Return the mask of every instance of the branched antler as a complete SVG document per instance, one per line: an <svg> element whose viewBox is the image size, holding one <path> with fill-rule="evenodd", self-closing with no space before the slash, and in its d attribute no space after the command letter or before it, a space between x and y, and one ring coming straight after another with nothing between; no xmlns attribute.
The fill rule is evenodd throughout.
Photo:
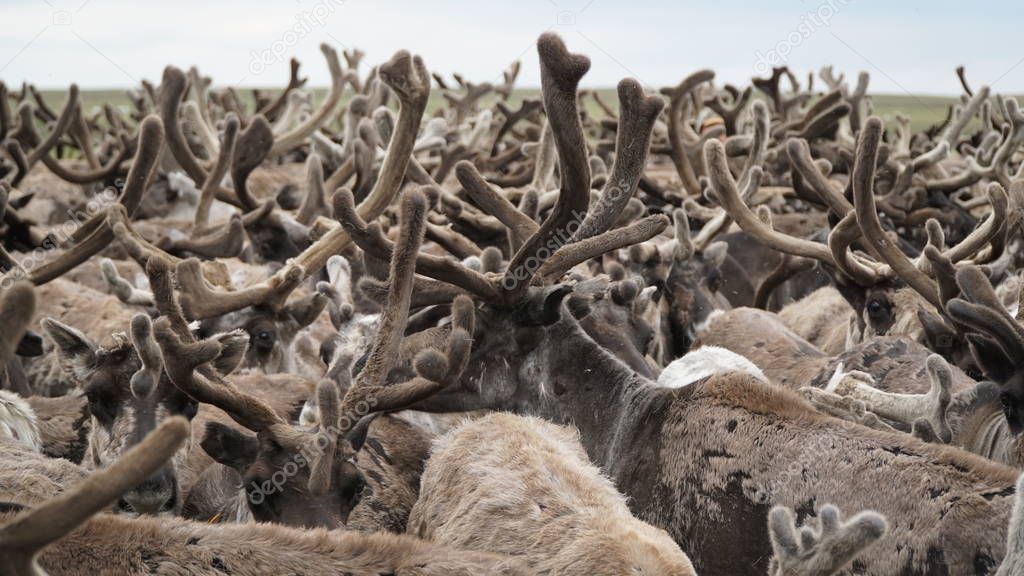
<svg viewBox="0 0 1024 576"><path fill-rule="evenodd" d="M876 512L869 511L861 512L843 523L838 509L826 503L819 511L820 528L815 530L807 526L797 528L793 512L787 507L777 506L772 509L769 516L769 527L774 555L769 573L773 576L829 576L836 573L853 560L861 552L883 536L888 529L885 518Z"/></svg>

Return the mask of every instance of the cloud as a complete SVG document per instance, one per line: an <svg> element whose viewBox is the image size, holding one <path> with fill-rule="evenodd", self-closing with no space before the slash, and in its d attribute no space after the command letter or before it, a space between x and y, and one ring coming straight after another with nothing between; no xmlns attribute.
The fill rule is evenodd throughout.
<svg viewBox="0 0 1024 576"><path fill-rule="evenodd" d="M321 3L338 4L325 20L288 44L289 56L297 56L315 85L326 85L329 77L318 50L319 42L364 49L369 63L381 62L402 47L422 55L431 71L458 72L475 81L499 81L501 70L515 58L523 59L522 86L540 84L533 42L545 29L560 32L572 49L588 54L594 63L584 85L610 86L626 75L652 86L671 85L697 68L714 68L721 82L746 83L756 71L757 57L801 33L801 41L787 52L785 60L803 79L808 71L830 63L853 78L860 69L871 72L873 92L958 93L953 67L963 63L973 84L994 83L999 92L1024 92L1024 48L1016 47L1012 19L998 17L1011 7L977 10L966 4L942 1L921 7L870 0L809 0L797 3L713 2L624 2L608 0L526 0L493 4L447 0L427 3L408 0L177 1L173 3L120 0L17 0L0 5L0 20L18 23L8 27L0 41L0 79L15 85L24 80L55 88L75 81L86 87L129 87L142 78L159 79L164 64L197 65L219 83L246 86L280 85L287 79L287 56L255 75L249 70L253 57L279 41ZM814 26L806 36L807 16L833 10L827 24Z"/></svg>

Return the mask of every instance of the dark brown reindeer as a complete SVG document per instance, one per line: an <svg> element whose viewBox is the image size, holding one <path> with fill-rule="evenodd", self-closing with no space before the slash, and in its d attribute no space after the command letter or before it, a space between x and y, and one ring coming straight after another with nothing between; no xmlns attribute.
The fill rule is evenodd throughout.
<svg viewBox="0 0 1024 576"><path fill-rule="evenodd" d="M452 387L418 405L419 409L508 409L578 426L586 453L612 477L639 518L669 531L701 572L739 573L764 564L770 555L766 526L770 507L781 504L806 510L818 502L830 502L844 509L875 508L889 520L893 536L878 545L876 554L858 560L850 570L865 574L892 574L971 571L977 566L994 567L1002 559L1016 473L954 449L930 446L902 435L883 433L821 415L797 395L738 373L718 375L682 388L658 387L600 347L560 303L566 290L527 289L529 300L510 310L497 305L489 284L471 285L462 274L449 280L488 303L478 307L473 356L458 387ZM555 36L543 36L539 43L545 82L578 73L581 57L569 55ZM706 161L723 195L739 197L721 143L713 141L706 145ZM880 137L877 120L869 120L862 139ZM893 487L883 502L876 501L877 486ZM970 501L955 518L946 514L949 507ZM435 276L422 255L417 271ZM559 155L563 165L578 157L566 152ZM545 84L549 115L554 92Z"/></svg>
<svg viewBox="0 0 1024 576"><path fill-rule="evenodd" d="M835 315L845 310L835 291L821 290L781 311L780 315L799 334L829 353L839 353L849 345L878 335L906 335L923 339L923 329L917 313L922 308L934 315L944 308L939 285L924 272L922 264L912 261L888 240L877 216L873 185L875 168L861 163L862 172L853 174L854 204L850 203L819 173L807 154L807 149L798 141L791 141L787 147L791 160L809 175L808 182L841 221L830 231L827 245L779 233L752 213L739 196L717 185L721 177L709 166L721 204L745 232L783 253L819 261L832 271L838 291L850 305L846 321L835 322ZM1006 212L1006 195L1002 188L994 186L988 190L993 211L988 220L960 243L942 251L941 256L955 264L976 254L999 234ZM872 258L866 258L849 248L861 238Z"/></svg>

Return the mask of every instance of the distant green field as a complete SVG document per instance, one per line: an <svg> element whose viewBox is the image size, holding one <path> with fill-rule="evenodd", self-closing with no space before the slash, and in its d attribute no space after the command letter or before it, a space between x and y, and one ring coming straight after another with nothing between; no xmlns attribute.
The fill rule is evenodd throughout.
<svg viewBox="0 0 1024 576"><path fill-rule="evenodd" d="M955 97L932 96L917 96L897 94L875 94L871 96L874 106L874 112L888 122L894 120L896 113L901 113L911 118L913 130L921 130L944 119L949 105L957 101ZM123 90L83 90L81 94L87 112L106 102L126 106L130 104ZM511 103L514 107L524 98L539 97L539 91L535 89L521 89L513 92ZM53 108L60 108L66 94L58 91L43 91L44 97ZM431 113L444 102L440 90L435 88L432 92L427 112ZM614 88L598 89L605 103L614 106L618 105ZM589 111L599 115L600 110L590 97L585 101ZM324 97L325 89L316 89L317 99ZM249 90L243 90L239 93L248 99L251 95Z"/></svg>

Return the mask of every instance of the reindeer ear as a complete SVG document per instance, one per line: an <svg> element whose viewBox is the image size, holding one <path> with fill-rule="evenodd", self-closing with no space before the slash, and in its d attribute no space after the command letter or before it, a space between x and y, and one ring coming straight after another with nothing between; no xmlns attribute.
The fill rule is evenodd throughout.
<svg viewBox="0 0 1024 576"><path fill-rule="evenodd" d="M379 413L374 413L363 417L352 429L346 436L353 452L358 452L364 444L368 436L369 428Z"/></svg>
<svg viewBox="0 0 1024 576"><path fill-rule="evenodd" d="M716 241L707 246L703 252L705 262L711 265L716 269L720 268L725 261L728 255L728 243L721 241Z"/></svg>
<svg viewBox="0 0 1024 576"><path fill-rule="evenodd" d="M833 284L838 291L848 303L858 314L858 319L866 304L867 289L843 277L837 272L832 272Z"/></svg>
<svg viewBox="0 0 1024 576"><path fill-rule="evenodd" d="M288 210L297 210L302 202L302 197L300 189L294 183L287 183L279 189L275 197L276 203L282 208Z"/></svg>
<svg viewBox="0 0 1024 576"><path fill-rule="evenodd" d="M8 199L7 205L14 210L18 210L29 204L34 198L36 194L35 192L31 192L23 195L15 199Z"/></svg>
<svg viewBox="0 0 1024 576"><path fill-rule="evenodd" d="M977 334L968 334L966 337L971 346L972 354L986 377L998 383L1004 382L1011 378L1014 372L1013 363L1004 351L993 338Z"/></svg>
<svg viewBox="0 0 1024 576"><path fill-rule="evenodd" d="M97 347L86 335L76 329L51 318L45 318L42 322L42 326L49 336L55 343L58 349L60 365L77 380L85 380L92 371Z"/></svg>
<svg viewBox="0 0 1024 576"><path fill-rule="evenodd" d="M315 292L309 297L288 306L287 311L288 315L297 322L301 329L313 323L328 304L328 298L322 294Z"/></svg>
<svg viewBox="0 0 1024 576"><path fill-rule="evenodd" d="M557 322L561 317L560 310L563 299L572 292L572 287L564 284L557 284L537 291L532 294L522 310L524 316L523 320L529 325L544 326Z"/></svg>
<svg viewBox="0 0 1024 576"><path fill-rule="evenodd" d="M247 434L217 422L208 422L204 437L200 444L204 451L217 462L242 473L255 461L259 450L259 441L255 436Z"/></svg>

